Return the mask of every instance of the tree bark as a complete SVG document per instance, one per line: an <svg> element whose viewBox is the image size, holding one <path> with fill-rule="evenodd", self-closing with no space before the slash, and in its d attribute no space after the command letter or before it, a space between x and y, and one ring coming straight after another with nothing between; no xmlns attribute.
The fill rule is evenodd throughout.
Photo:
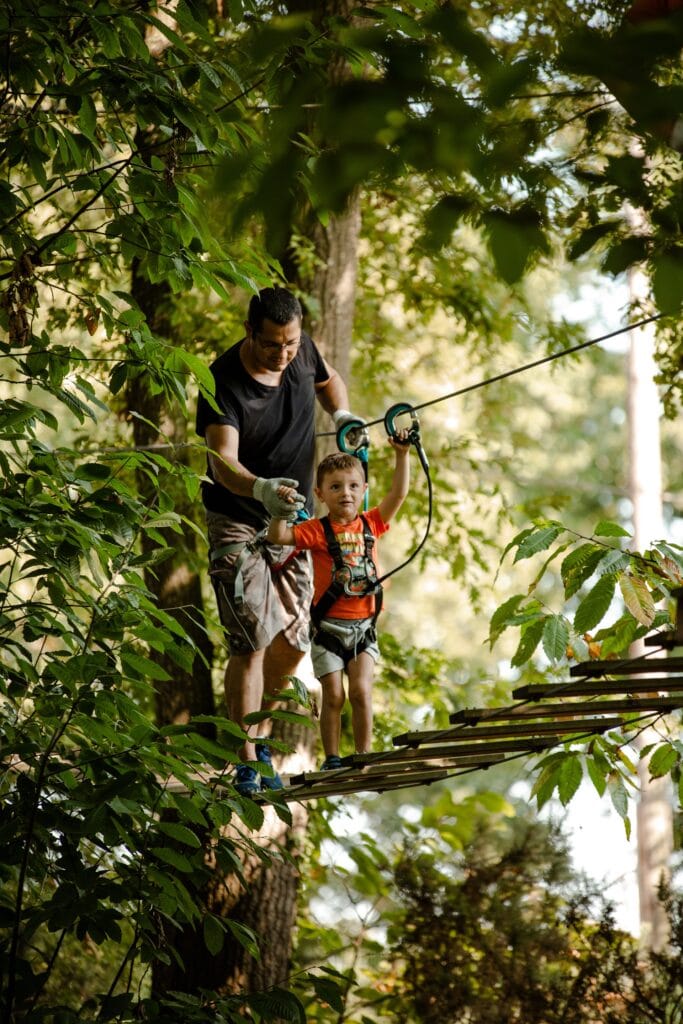
<svg viewBox="0 0 683 1024"><path fill-rule="evenodd" d="M635 550L643 551L655 540L663 537L662 492L659 418L659 398L654 379L656 368L654 357L654 328L651 324L631 332L628 371L630 494L633 508ZM668 878L669 862L673 849L673 815L669 777L649 779L649 757L639 761L640 798L637 807L637 853L639 901L642 944L654 950L662 949L669 940L669 927L666 912L657 897L660 880ZM648 293L647 283L641 272L633 272L630 277L631 301L646 297ZM648 730L639 737L639 748L659 740L655 730ZM634 657L643 654L646 650L642 642L632 646Z"/></svg>
<svg viewBox="0 0 683 1024"><path fill-rule="evenodd" d="M169 680L155 685L157 724L186 723L196 714L214 714L215 708L211 678L213 650L205 625L203 599L199 574L190 567L196 553L196 533L187 527L183 532L182 544L178 544L179 534L164 530L173 556L145 571L145 584L156 597L158 605L174 617L193 640L198 652L191 671L184 671L168 657L152 652L152 656L170 676ZM126 395L128 410L137 412L143 418L131 417L135 445L142 448L159 443L159 435L180 446L173 452L166 450L163 454L171 461L186 461L186 449L182 447L187 437L187 424L184 416L173 414L166 406L161 395L152 394L145 375L141 374L129 384ZM151 330L156 334L174 341L170 313L172 299L170 289L165 284L152 284L138 273L136 263L132 269L131 293L144 313ZM175 511L190 518L196 515L196 508L190 505L185 494L179 491L174 496ZM151 494L148 477L138 470L137 481L140 492ZM156 542L143 530L142 539L143 552L148 553L157 547Z"/></svg>

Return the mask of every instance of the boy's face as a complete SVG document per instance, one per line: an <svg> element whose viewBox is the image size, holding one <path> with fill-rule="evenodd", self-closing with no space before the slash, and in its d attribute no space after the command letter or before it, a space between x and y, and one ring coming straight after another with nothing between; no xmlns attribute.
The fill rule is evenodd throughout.
<svg viewBox="0 0 683 1024"><path fill-rule="evenodd" d="M316 496L326 505L329 512L330 518L337 522L350 522L355 519L362 503L366 488L366 484L362 473L354 468L348 469L339 469L325 474L320 487L315 489Z"/></svg>

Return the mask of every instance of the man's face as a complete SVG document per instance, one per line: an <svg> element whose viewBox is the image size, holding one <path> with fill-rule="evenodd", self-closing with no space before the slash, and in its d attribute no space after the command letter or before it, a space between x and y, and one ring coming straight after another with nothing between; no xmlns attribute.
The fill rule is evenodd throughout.
<svg viewBox="0 0 683 1024"><path fill-rule="evenodd" d="M259 369L275 372L282 372L297 354L301 339L301 320L296 318L284 325L278 325L266 318L258 331L253 330L247 321L245 325L247 337L250 343L252 356Z"/></svg>

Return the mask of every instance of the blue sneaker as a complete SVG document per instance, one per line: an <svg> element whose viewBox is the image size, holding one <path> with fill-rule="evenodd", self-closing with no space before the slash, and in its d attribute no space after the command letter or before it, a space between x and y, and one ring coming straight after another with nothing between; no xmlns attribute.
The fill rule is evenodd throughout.
<svg viewBox="0 0 683 1024"><path fill-rule="evenodd" d="M320 771L329 771L339 769L343 767L341 759L338 755L330 755L326 757L321 766Z"/></svg>
<svg viewBox="0 0 683 1024"><path fill-rule="evenodd" d="M268 746L261 743L256 743L256 750L257 760L262 764L269 767L273 772L272 776L261 775L261 789L279 790L284 788L280 775L273 768L271 753Z"/></svg>
<svg viewBox="0 0 683 1024"><path fill-rule="evenodd" d="M259 774L256 770L248 765L242 764L238 765L235 773L234 784L236 790L242 796L251 797L260 792L261 788L261 782Z"/></svg>

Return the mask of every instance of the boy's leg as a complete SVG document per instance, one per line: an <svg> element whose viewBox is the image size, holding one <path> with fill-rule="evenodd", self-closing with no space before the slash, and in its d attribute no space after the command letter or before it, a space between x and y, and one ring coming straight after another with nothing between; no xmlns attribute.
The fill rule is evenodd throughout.
<svg viewBox="0 0 683 1024"><path fill-rule="evenodd" d="M373 724L372 691L374 672L374 660L367 652L363 652L348 663L347 668L349 679L349 698L352 710L352 726L356 753L370 752L372 745L372 728Z"/></svg>
<svg viewBox="0 0 683 1024"><path fill-rule="evenodd" d="M339 750L341 727L341 714L345 700L342 671L338 670L327 674L320 678L322 693L322 702L320 720L321 739L326 757L339 754Z"/></svg>

